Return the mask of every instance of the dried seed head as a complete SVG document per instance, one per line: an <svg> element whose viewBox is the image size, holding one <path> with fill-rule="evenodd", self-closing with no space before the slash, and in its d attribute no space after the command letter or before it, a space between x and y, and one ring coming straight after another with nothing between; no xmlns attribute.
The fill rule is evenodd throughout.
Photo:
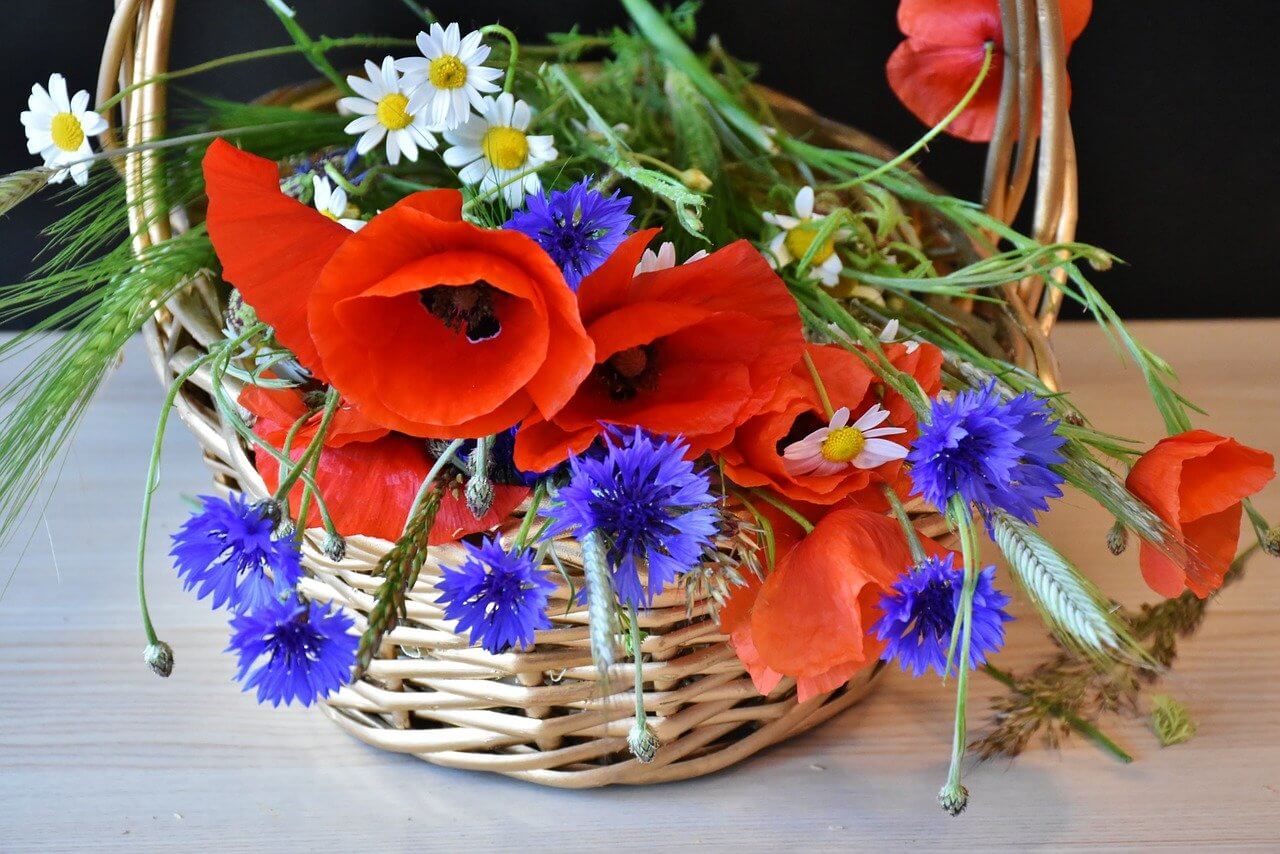
<svg viewBox="0 0 1280 854"><path fill-rule="evenodd" d="M167 677L171 675L174 664L174 654L172 649L166 642L158 641L147 646L144 651L144 660L154 673L161 677Z"/></svg>
<svg viewBox="0 0 1280 854"><path fill-rule="evenodd" d="M1126 550L1128 542L1128 530L1118 519L1109 530L1106 538L1107 546L1113 555L1119 556Z"/></svg>

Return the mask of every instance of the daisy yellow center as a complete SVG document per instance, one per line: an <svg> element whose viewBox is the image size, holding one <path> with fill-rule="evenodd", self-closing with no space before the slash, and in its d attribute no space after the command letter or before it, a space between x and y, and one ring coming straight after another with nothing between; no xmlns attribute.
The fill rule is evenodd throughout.
<svg viewBox="0 0 1280 854"><path fill-rule="evenodd" d="M428 77L434 88L448 90L460 88L466 83L468 72L466 65L456 56L450 55L443 55L431 61L428 71Z"/></svg>
<svg viewBox="0 0 1280 854"><path fill-rule="evenodd" d="M498 169L507 170L515 170L524 165L528 157L529 148L526 136L522 131L506 126L495 126L488 129L482 140L482 149L486 159Z"/></svg>
<svg viewBox="0 0 1280 854"><path fill-rule="evenodd" d="M866 440L861 430L855 427L845 427L831 430L821 445L821 454L824 459L833 462L848 462L860 454L865 446Z"/></svg>
<svg viewBox="0 0 1280 854"><path fill-rule="evenodd" d="M810 221L805 221L788 231L784 240L785 246L794 258L798 259L803 258L816 238L819 227L817 223ZM816 249L811 264L820 265L833 255L835 248L834 238L828 238Z"/></svg>
<svg viewBox="0 0 1280 854"><path fill-rule="evenodd" d="M410 125L413 117L408 113L407 108L409 101L408 97L400 93L393 93L385 96L377 104L376 113L377 121L390 130L400 130Z"/></svg>
<svg viewBox="0 0 1280 854"><path fill-rule="evenodd" d="M85 134L81 122L75 115L69 112L62 112L53 116L50 129L52 140L57 147L67 152L78 151L85 139Z"/></svg>

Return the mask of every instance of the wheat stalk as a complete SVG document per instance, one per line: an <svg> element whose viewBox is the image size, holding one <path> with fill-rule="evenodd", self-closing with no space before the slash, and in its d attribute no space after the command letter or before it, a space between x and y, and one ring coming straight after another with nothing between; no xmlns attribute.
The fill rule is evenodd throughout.
<svg viewBox="0 0 1280 854"><path fill-rule="evenodd" d="M4 215L23 202L40 192L48 185L55 170L45 167L38 167L30 169L17 171L0 177L0 215Z"/></svg>
<svg viewBox="0 0 1280 854"><path fill-rule="evenodd" d="M588 608L589 635L592 658L602 679L607 680L609 669L615 662L615 639L619 631L617 616L613 601L614 597L612 579L609 571L606 548L603 539L597 531L591 530L579 538L582 549Z"/></svg>
<svg viewBox="0 0 1280 854"><path fill-rule="evenodd" d="M1015 574L1045 623L1065 645L1091 656L1101 655L1111 658L1118 652L1143 656L1141 651L1111 609L1111 603L1077 569L1030 526L1000 510L991 510L987 516L995 540L1008 560Z"/></svg>

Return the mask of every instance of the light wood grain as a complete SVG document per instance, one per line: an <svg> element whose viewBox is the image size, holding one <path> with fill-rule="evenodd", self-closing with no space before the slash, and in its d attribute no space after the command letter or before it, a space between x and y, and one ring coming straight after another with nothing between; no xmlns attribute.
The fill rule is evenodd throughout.
<svg viewBox="0 0 1280 854"><path fill-rule="evenodd" d="M231 682L224 619L182 591L166 561L167 536L186 515L180 496L208 488L192 439L176 424L170 434L151 544L152 608L163 637L177 648L177 670L166 682L143 666L131 568L136 515L150 435L161 396L136 342L83 425L45 517L22 554L21 541L0 554L0 586L11 576L0 610L0 851L88 849L349 850L549 850L653 849L655 827L666 840L715 849L965 847L1276 847L1280 834L1280 563L1258 558L1245 581L1224 593L1164 687L1188 704L1201 729L1189 744L1161 750L1140 721L1108 720L1106 726L1140 761L1125 767L1079 741L1057 754L1037 745L1013 763L992 762L970 769L971 808L960 820L944 817L933 801L946 770L951 694L935 680L889 675L867 701L825 725L721 774L673 786L558 792L495 777L430 767L412 758L381 753L345 737L315 710L260 708ZM1280 450L1280 321L1135 324L1139 336L1179 364L1187 392L1214 415L1206 424L1256 446ZM1093 326L1068 323L1054 333L1067 385L1102 428L1153 439L1160 429L1134 369L1123 367ZM1068 495L1045 525L1109 593L1130 604L1147 598L1133 555L1111 558L1102 542L1109 521L1086 501ZM1028 609L1019 602L1003 666L1018 669L1043 655L1048 647ZM992 683L978 678L970 716L982 728ZM1280 515L1280 490L1273 484L1259 501L1270 516Z"/></svg>

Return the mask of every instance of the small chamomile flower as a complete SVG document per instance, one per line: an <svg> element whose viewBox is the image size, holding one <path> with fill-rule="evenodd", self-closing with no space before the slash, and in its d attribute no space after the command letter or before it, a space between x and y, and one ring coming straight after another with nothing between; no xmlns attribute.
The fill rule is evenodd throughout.
<svg viewBox="0 0 1280 854"><path fill-rule="evenodd" d="M43 156L44 166L59 170L49 179L53 183L60 183L70 176L80 187L87 183L90 164L83 161L93 153L88 139L104 132L108 125L101 115L88 109L90 94L83 89L69 96L65 78L60 74L52 74L47 89L39 84L33 85L28 104L29 110L21 112L20 119L26 133L29 153Z"/></svg>
<svg viewBox="0 0 1280 854"><path fill-rule="evenodd" d="M904 458L908 452L908 447L881 437L903 434L907 431L903 427L881 426L891 415L877 402L850 425L850 410L843 406L834 413L828 425L787 446L783 453L785 470L792 476L810 475L825 476L837 474L850 466L862 469L874 469L888 462Z"/></svg>
<svg viewBox="0 0 1280 854"><path fill-rule="evenodd" d="M479 113L457 128L444 131L445 140L452 145L444 153L445 164L460 169L459 178L465 185L478 186L481 193L500 190L502 196L512 209L520 208L526 194L542 193L542 185L536 169L558 157L553 135L534 136L526 132L533 116L529 106L509 93L504 93L495 98L485 98Z"/></svg>
<svg viewBox="0 0 1280 854"><path fill-rule="evenodd" d="M314 196L313 205L323 215L337 222L353 232L358 231L366 225L366 221L356 218L349 218L345 216L348 209L348 196L346 190L341 187L333 187L328 178L318 175L313 175L312 179Z"/></svg>
<svg viewBox="0 0 1280 854"><path fill-rule="evenodd" d="M768 252L777 266L782 267L802 259L816 238L824 216L814 212L814 192L811 186L805 186L798 191L794 201L794 216L769 212L762 214L765 221L782 229L768 244ZM843 265L835 247L837 242L850 236L848 230L840 229L822 243L813 255L807 275L828 287L837 285Z"/></svg>
<svg viewBox="0 0 1280 854"><path fill-rule="evenodd" d="M347 134L360 135L355 149L363 156L385 139L388 162L393 165L399 164L402 155L412 161L417 161L419 147L434 151L438 143L433 131L439 129L432 126L425 111L412 112L405 82L395 68L394 58L387 56L380 67L367 59L365 65L367 77L349 76L346 80L359 97L345 97L338 101L339 111L358 116L344 128Z"/></svg>
<svg viewBox="0 0 1280 854"><path fill-rule="evenodd" d="M434 22L428 32L419 32L416 41L422 56L400 59L395 63L411 93L409 112L425 111L432 124L445 129L455 128L469 118L471 105L482 111L485 93L497 92L500 88L493 81L502 75L502 70L483 66L490 53L490 48L482 43L482 34L475 30L461 38L458 23L450 23L446 28Z"/></svg>
<svg viewBox="0 0 1280 854"><path fill-rule="evenodd" d="M651 249L646 249L635 269L635 275L673 268L676 264L676 253L673 242L666 241L661 244L657 252ZM699 250L691 255L682 263L687 264L700 260L709 254L704 250Z"/></svg>

